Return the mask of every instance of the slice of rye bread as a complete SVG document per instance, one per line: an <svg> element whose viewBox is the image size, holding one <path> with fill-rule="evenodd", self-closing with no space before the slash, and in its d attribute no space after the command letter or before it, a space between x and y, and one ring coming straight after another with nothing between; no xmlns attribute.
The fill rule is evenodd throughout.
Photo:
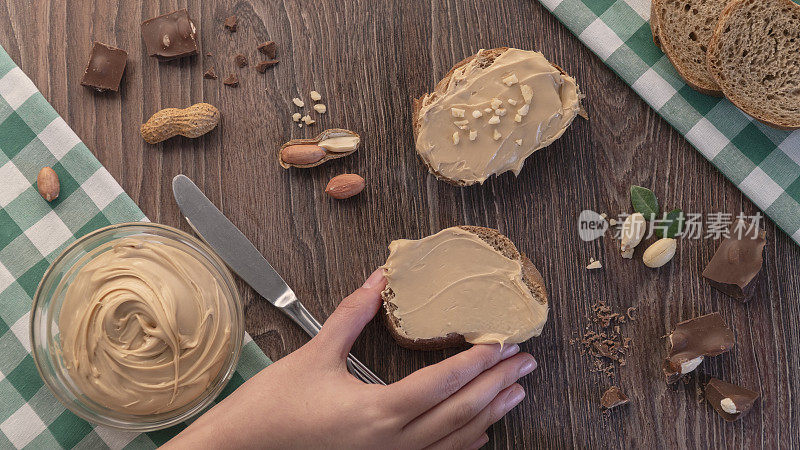
<svg viewBox="0 0 800 450"><path fill-rule="evenodd" d="M710 72L725 94L736 106L756 119L770 126L787 130L800 129L800 5L788 0L734 0L723 10L709 45L707 62Z"/></svg>
<svg viewBox="0 0 800 450"><path fill-rule="evenodd" d="M548 300L548 294L541 274L535 266L525 255L520 253L512 241L494 229L476 226L459 226L459 228L475 234L507 258L521 262L522 268L523 281L529 289L535 301L547 306ZM453 347L458 347L467 345L463 335L455 333L451 333L445 336L428 339L411 339L403 335L400 331L400 319L394 316L394 311L398 308L391 302L395 295L388 283L386 288L381 294L385 311L385 323L390 332L399 345L414 350L435 350Z"/></svg>
<svg viewBox="0 0 800 450"><path fill-rule="evenodd" d="M712 36L720 13L725 6L728 0L652 0L650 23L654 41L662 50L682 77L691 87L707 95L722 96L722 90L708 71L706 60L707 45Z"/></svg>
<svg viewBox="0 0 800 450"><path fill-rule="evenodd" d="M474 54L466 58L454 65L446 75L437 83L433 92L432 101L437 98L436 93L440 87L444 87L457 69L467 64L480 55L479 67L484 68L488 67L493 63L496 58L509 49L509 47L499 47L485 50L479 54ZM423 105L423 100L425 95L413 99L412 112L412 119L413 131L415 146L419 131L422 126L419 113ZM415 151L422 162L437 179L459 187L470 185L476 183L467 183L462 180L455 180L448 178L432 168L421 157L414 147ZM561 68L551 62L549 63L564 75L569 75ZM587 119L586 113L582 106L579 115Z"/></svg>

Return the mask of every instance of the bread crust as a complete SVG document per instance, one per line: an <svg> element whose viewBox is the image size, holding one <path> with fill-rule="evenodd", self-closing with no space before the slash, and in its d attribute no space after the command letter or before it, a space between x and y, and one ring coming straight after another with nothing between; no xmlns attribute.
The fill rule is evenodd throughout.
<svg viewBox="0 0 800 450"><path fill-rule="evenodd" d="M662 0L652 0L651 7L651 11L650 24L654 42L665 54L684 81L695 90L704 94L722 98L723 93L718 85L713 86L701 85L699 80L694 76L692 71L683 65L678 55L678 51L670 40L670 36L664 34L660 22Z"/></svg>
<svg viewBox="0 0 800 450"><path fill-rule="evenodd" d="M477 182L468 183L461 180L450 179L434 169L424 160L416 149L416 143L421 125L419 114L422 107L422 99L429 94L424 94L419 97L413 99L412 108L412 124L415 148L415 152L422 163L437 179L458 187L462 187L476 184ZM436 85L433 92L435 93L441 85L448 83L450 79L457 69L469 63L479 55L476 53L462 60L454 65L450 70ZM498 47L482 51L480 56L488 61L487 66L494 62L495 59L509 49L509 47ZM564 75L569 76L562 68L552 62L548 61L555 68ZM582 106L581 111L585 113Z"/></svg>
<svg viewBox="0 0 800 450"><path fill-rule="evenodd" d="M471 232L492 246L499 252L509 259L520 261L522 265L523 280L530 290L535 300L543 304L548 305L548 296L542 275L532 262L523 254L519 252L511 240L494 229L476 226L459 226L458 228ZM383 301L385 325L394 339L403 347L413 350L420 350L424 351L466 346L467 342L462 334L451 333L443 337L428 339L410 339L400 332L399 319L392 314L397 308L391 301L394 295L388 283L386 288L381 295Z"/></svg>
<svg viewBox="0 0 800 450"><path fill-rule="evenodd" d="M715 81L724 89L724 81L711 63L713 58L712 54L718 52L718 47L722 37L723 31L735 9L747 0L731 0L721 12L714 32L708 46L707 59L707 63L708 69ZM758 111L751 110L744 105L736 96L729 93L723 94L739 109L766 125L775 128L788 131L800 129L800 125L791 125L784 123L779 123L773 122L765 117ZM789 7L800 8L800 5L790 0L778 0L784 2Z"/></svg>

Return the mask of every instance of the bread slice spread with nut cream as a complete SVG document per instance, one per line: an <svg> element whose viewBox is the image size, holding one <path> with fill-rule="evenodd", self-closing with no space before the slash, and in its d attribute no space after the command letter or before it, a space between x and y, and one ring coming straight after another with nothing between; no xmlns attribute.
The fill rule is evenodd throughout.
<svg viewBox="0 0 800 450"><path fill-rule="evenodd" d="M520 343L540 334L547 319L548 311L547 293L540 273L529 259L520 253L509 239L493 229L469 226L449 228L419 240L395 240L389 246L390 254L383 268L388 285L382 294L388 327L399 344L410 349L427 350L458 346L468 343L477 344L499 343L503 344Z"/></svg>
<svg viewBox="0 0 800 450"><path fill-rule="evenodd" d="M580 103L582 96L574 79L546 59L541 53L504 47L487 50L483 50L459 63L437 84L434 91L415 100L413 121L417 153L432 173L442 180L461 186L483 183L488 177L510 171L519 174L527 157L537 150L547 146L560 137L582 109Z"/></svg>

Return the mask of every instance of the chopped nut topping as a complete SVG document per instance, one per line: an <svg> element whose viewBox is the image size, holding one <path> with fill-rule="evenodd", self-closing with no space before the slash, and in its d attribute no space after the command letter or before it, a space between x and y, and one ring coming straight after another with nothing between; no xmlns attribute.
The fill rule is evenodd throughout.
<svg viewBox="0 0 800 450"><path fill-rule="evenodd" d="M298 107L303 107L305 104L302 100L296 97L292 99L292 102Z"/></svg>
<svg viewBox="0 0 800 450"><path fill-rule="evenodd" d="M165 34L162 38L162 43L164 48L165 47L166 48L170 46L170 40L169 36Z"/></svg>
<svg viewBox="0 0 800 450"><path fill-rule="evenodd" d="M612 218L610 220L609 218L609 223L612 227L613 226L617 225L617 220Z"/></svg>
<svg viewBox="0 0 800 450"><path fill-rule="evenodd" d="M516 114L514 120L514 121L519 123L520 122L522 121L522 116L520 114Z"/></svg>
<svg viewBox="0 0 800 450"><path fill-rule="evenodd" d="M493 134L493 138L494 140L498 140L502 137L501 133L497 130L495 129Z"/></svg>
<svg viewBox="0 0 800 450"><path fill-rule="evenodd" d="M477 137L477 131L475 130L470 130L469 135L469 137L470 141L474 141Z"/></svg>
<svg viewBox="0 0 800 450"><path fill-rule="evenodd" d="M495 114L498 116L504 116L506 113L506 109L504 108L497 108L499 109L495 110Z"/></svg>
<svg viewBox="0 0 800 450"><path fill-rule="evenodd" d="M462 118L464 117L465 111L464 109L452 107L451 109L451 113L453 117Z"/></svg>
<svg viewBox="0 0 800 450"><path fill-rule="evenodd" d="M301 114L299 113L294 113L292 116L292 120L295 122L299 122L301 118Z"/></svg>
<svg viewBox="0 0 800 450"><path fill-rule="evenodd" d="M301 119L306 125L310 125L316 122L312 119L311 118L309 115L306 115L301 118Z"/></svg>
<svg viewBox="0 0 800 450"><path fill-rule="evenodd" d="M508 98L510 99L507 99L507 102L512 105L517 105L518 101L512 98Z"/></svg>
<svg viewBox="0 0 800 450"><path fill-rule="evenodd" d="M327 109L326 105L322 103L318 103L313 106L313 109L317 112L321 114L324 114L327 110Z"/></svg>
<svg viewBox="0 0 800 450"><path fill-rule="evenodd" d="M454 121L453 123L460 129L466 129L469 124L469 121L467 120L462 120L458 121Z"/></svg>
<svg viewBox="0 0 800 450"><path fill-rule="evenodd" d="M517 146L521 146L523 142L523 139L518 139L516 140L515 141L515 142Z"/></svg>
<svg viewBox="0 0 800 450"><path fill-rule="evenodd" d="M500 119L498 115L493 115L488 121L489 124L498 124L500 121Z"/></svg>
<svg viewBox="0 0 800 450"><path fill-rule="evenodd" d="M317 101L321 100L322 97L320 93L312 90L310 93L310 97L313 101Z"/></svg>
<svg viewBox="0 0 800 450"><path fill-rule="evenodd" d="M515 74L511 74L502 80L505 85L507 86L511 86L517 83L519 81L518 80Z"/></svg>
<svg viewBox="0 0 800 450"><path fill-rule="evenodd" d="M521 92L525 103L530 103L533 94L532 89L530 86L526 85L520 85Z"/></svg>
<svg viewBox="0 0 800 450"><path fill-rule="evenodd" d="M489 113L493 111L492 108L486 108L483 110L485 113Z"/></svg>
<svg viewBox="0 0 800 450"><path fill-rule="evenodd" d="M459 144L460 140L459 132L457 131L453 133L452 138L454 144L457 145Z"/></svg>
<svg viewBox="0 0 800 450"><path fill-rule="evenodd" d="M525 105L518 109L517 113L522 116L524 116L528 114L530 105L529 104L525 104Z"/></svg>
<svg viewBox="0 0 800 450"><path fill-rule="evenodd" d="M491 102L491 107L492 109L496 109L498 108L502 105L502 101L496 98L493 98Z"/></svg>
<svg viewBox="0 0 800 450"><path fill-rule="evenodd" d="M483 113L479 110L474 110L472 113L472 117L474 118L478 118L482 117Z"/></svg>

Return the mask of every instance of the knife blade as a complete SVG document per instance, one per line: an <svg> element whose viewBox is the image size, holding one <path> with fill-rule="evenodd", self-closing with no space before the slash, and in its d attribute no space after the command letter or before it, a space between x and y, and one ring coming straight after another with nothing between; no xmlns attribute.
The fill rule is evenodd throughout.
<svg viewBox="0 0 800 450"><path fill-rule="evenodd" d="M287 291L292 292L289 286L246 236L218 209L187 176L180 174L173 179L173 194L180 209L191 225L230 268L263 297L278 307L285 307L291 296L286 295Z"/></svg>

